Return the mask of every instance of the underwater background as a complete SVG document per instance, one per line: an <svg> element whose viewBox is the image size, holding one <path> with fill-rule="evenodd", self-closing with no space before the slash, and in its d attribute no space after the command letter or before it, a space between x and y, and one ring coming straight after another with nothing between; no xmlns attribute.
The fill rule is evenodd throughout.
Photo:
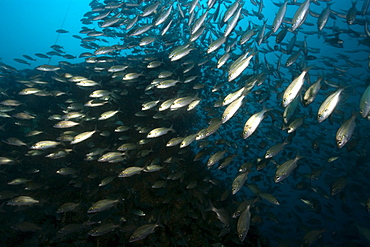
<svg viewBox="0 0 370 247"><path fill-rule="evenodd" d="M370 239L369 213L370 209L369 162L370 112L369 60L370 34L368 27L368 0L353 2L347 0L277 1L222 1L218 0L168 1L23 1L0 1L2 36L0 40L0 207L1 214L0 241L2 246L312 246L368 246Z"/></svg>

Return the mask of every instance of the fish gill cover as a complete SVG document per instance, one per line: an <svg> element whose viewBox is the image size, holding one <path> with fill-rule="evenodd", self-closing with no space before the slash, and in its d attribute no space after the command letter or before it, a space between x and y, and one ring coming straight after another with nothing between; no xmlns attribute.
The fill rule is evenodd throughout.
<svg viewBox="0 0 370 247"><path fill-rule="evenodd" d="M71 1L62 19L51 17L50 23L62 23L61 28L40 34L44 38L57 36L56 42L50 41L50 51L32 54L24 46L8 50L0 65L1 174L0 194L2 218L0 243L4 246L58 246L63 245L98 246L368 246L370 240L369 136L370 110L368 0L355 2L322 0L288 1L174 1L94 1L81 20L82 28L75 33L63 27L69 12L76 10ZM70 53L62 42L64 36L79 41L83 51L79 54ZM22 52L22 56L13 57L10 52Z"/></svg>

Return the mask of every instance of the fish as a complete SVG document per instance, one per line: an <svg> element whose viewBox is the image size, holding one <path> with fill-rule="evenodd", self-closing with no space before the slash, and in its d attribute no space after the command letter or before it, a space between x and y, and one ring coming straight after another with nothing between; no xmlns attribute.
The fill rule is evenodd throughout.
<svg viewBox="0 0 370 247"><path fill-rule="evenodd" d="M221 160L224 155L227 151L225 150L221 151L219 151L212 155L211 156L207 162L207 167L209 168L215 164L220 160Z"/></svg>
<svg viewBox="0 0 370 247"><path fill-rule="evenodd" d="M19 196L17 197L12 199L7 202L7 205L16 206L31 206L37 204L39 204L40 201L28 196Z"/></svg>
<svg viewBox="0 0 370 247"><path fill-rule="evenodd" d="M190 111L196 108L200 103L202 99L197 99L193 100L189 105L188 104L187 111Z"/></svg>
<svg viewBox="0 0 370 247"><path fill-rule="evenodd" d="M290 133L294 132L294 131L302 125L304 121L304 117L300 117L295 119L290 123L289 124L287 128L287 132Z"/></svg>
<svg viewBox="0 0 370 247"><path fill-rule="evenodd" d="M245 97L245 95L242 95L236 99L229 105L228 106L225 110L221 118L221 122L222 124L226 123L229 119L231 119L242 105L243 100ZM244 92L244 89L243 90Z"/></svg>
<svg viewBox="0 0 370 247"><path fill-rule="evenodd" d="M171 131L172 132L174 132L174 129L170 127L171 128L159 127L161 128L156 128L152 130L148 133L147 138L155 138L166 134Z"/></svg>
<svg viewBox="0 0 370 247"><path fill-rule="evenodd" d="M182 142L184 138L182 137L176 137L171 139L167 142L166 147L170 147L178 145Z"/></svg>
<svg viewBox="0 0 370 247"><path fill-rule="evenodd" d="M346 186L348 181L346 177L341 177L337 178L334 182L331 187L331 195L333 196L341 192Z"/></svg>
<svg viewBox="0 0 370 247"><path fill-rule="evenodd" d="M89 96L90 97L95 98L99 98L111 95L111 91L110 93L108 90L96 90L92 92ZM84 80L80 80L78 81L82 81Z"/></svg>
<svg viewBox="0 0 370 247"><path fill-rule="evenodd" d="M226 11L222 20L223 22L227 22L234 14L236 10L237 10L239 6L239 2L237 1L235 1Z"/></svg>
<svg viewBox="0 0 370 247"><path fill-rule="evenodd" d="M74 212L76 209L80 204L78 203L64 203L64 204L60 206L57 210L57 213L63 213L70 212Z"/></svg>
<svg viewBox="0 0 370 247"><path fill-rule="evenodd" d="M321 237L322 233L326 232L326 230L324 229L320 230L314 230L307 232L303 238L303 246L310 246L315 244L320 237Z"/></svg>
<svg viewBox="0 0 370 247"><path fill-rule="evenodd" d="M230 155L232 156L227 156L219 166L218 169L222 169L229 165L232 161L236 155Z"/></svg>
<svg viewBox="0 0 370 247"><path fill-rule="evenodd" d="M111 110L109 111L105 111L107 112L102 113L98 119L99 120L106 120L113 117L114 116L119 112L121 111L119 110L114 110L116 111Z"/></svg>
<svg viewBox="0 0 370 247"><path fill-rule="evenodd" d="M147 5L143 11L144 12L140 15L143 17L149 16L150 15L154 12L155 12L158 7L160 4L160 2L155 2L151 4L149 4Z"/></svg>
<svg viewBox="0 0 370 247"><path fill-rule="evenodd" d="M249 41L253 36L257 34L256 30L253 28L252 28L248 30L240 37L240 42L239 40L240 45L242 45ZM218 68L220 67L222 66L218 66ZM228 53L227 53L227 54L231 55Z"/></svg>
<svg viewBox="0 0 370 247"><path fill-rule="evenodd" d="M58 33L68 33L69 31L63 29L59 29L55 31Z"/></svg>
<svg viewBox="0 0 370 247"><path fill-rule="evenodd" d="M348 11L346 16L346 20L349 25L351 25L355 22L357 13L357 9L356 7L357 1L353 1L352 4L351 8Z"/></svg>
<svg viewBox="0 0 370 247"><path fill-rule="evenodd" d="M114 206L120 201L119 199L113 200L108 199L104 199L96 202L88 209L87 213L95 213L104 211L108 210Z"/></svg>
<svg viewBox="0 0 370 247"><path fill-rule="evenodd" d="M284 92L283 99L282 103L283 107L287 107L297 96L301 89L304 83L304 78L309 70L311 68L305 68L298 77L295 78L289 85Z"/></svg>
<svg viewBox="0 0 370 247"><path fill-rule="evenodd" d="M245 56L248 54L244 54L237 59L230 67L228 73L228 81L230 82L237 78L248 66L249 65L251 60L257 53L256 51L255 53L253 53L247 57Z"/></svg>
<svg viewBox="0 0 370 247"><path fill-rule="evenodd" d="M361 10L361 14L363 17L366 13L370 3L368 0L365 0L363 3L363 5Z"/></svg>
<svg viewBox="0 0 370 247"><path fill-rule="evenodd" d="M292 20L292 30L293 32L302 25L305 21L307 17L309 10L310 4L310 0L305 0L300 6L295 13Z"/></svg>
<svg viewBox="0 0 370 247"><path fill-rule="evenodd" d="M132 30L129 36L131 37L134 36L138 36L146 32L152 28L153 26L153 24L146 24L141 26L136 28L137 29Z"/></svg>
<svg viewBox="0 0 370 247"><path fill-rule="evenodd" d="M184 138L183 139L181 143L180 144L180 148L182 148L186 147L192 143L194 140L195 142L195 140L197 136L197 134L191 134L189 135Z"/></svg>
<svg viewBox="0 0 370 247"><path fill-rule="evenodd" d="M181 97L174 100L172 104L170 106L170 110L173 111L188 105L194 100L197 99L197 95L193 96L193 97L191 96Z"/></svg>
<svg viewBox="0 0 370 247"><path fill-rule="evenodd" d="M370 109L370 84L365 90L361 97L360 102L360 113L363 118L365 118L369 115Z"/></svg>
<svg viewBox="0 0 370 247"><path fill-rule="evenodd" d="M249 230L251 217L250 209L250 205L247 205L246 207L241 214L238 220L237 225L237 230L239 239L242 243L244 241L246 236L247 236Z"/></svg>
<svg viewBox="0 0 370 247"><path fill-rule="evenodd" d="M149 235L154 232L157 227L161 225L157 224L147 224L142 226L141 226L136 229L132 234L129 239L129 242L135 242L144 239Z"/></svg>
<svg viewBox="0 0 370 247"><path fill-rule="evenodd" d="M16 100L8 99L7 100L1 101L0 104L7 106L18 106L22 104L22 103Z"/></svg>
<svg viewBox="0 0 370 247"><path fill-rule="evenodd" d="M322 31L327 23L328 20L331 12L330 7L332 3L327 3L327 7L321 12L319 17L317 21L317 25L318 31Z"/></svg>
<svg viewBox="0 0 370 247"><path fill-rule="evenodd" d="M54 148L60 144L60 142L45 140L47 141L40 141L31 146L31 149L42 150L53 148Z"/></svg>
<svg viewBox="0 0 370 247"><path fill-rule="evenodd" d="M257 113L256 113L249 118L245 124L243 130L243 138L246 139L253 134L258 127L260 123L261 123L265 116L263 115L267 112L271 110L264 107L263 110Z"/></svg>
<svg viewBox="0 0 370 247"><path fill-rule="evenodd" d="M156 88L161 89L169 88L174 86L179 82L180 82L179 80L169 79L168 80L164 80L160 82L157 85L156 83Z"/></svg>
<svg viewBox="0 0 370 247"><path fill-rule="evenodd" d="M260 192L258 194L259 198L260 197L265 200L266 200L271 203L275 205L280 205L280 202L272 195L268 193Z"/></svg>
<svg viewBox="0 0 370 247"><path fill-rule="evenodd" d="M170 5L170 6L166 11L161 13L161 14L156 20L154 24L156 26L160 25L165 22L166 22L166 21L170 15L172 10L172 5ZM164 33L161 34L164 35L165 31ZM168 27L169 29L169 26Z"/></svg>
<svg viewBox="0 0 370 247"><path fill-rule="evenodd" d="M344 88L340 88L335 91L335 92L328 96L325 100L321 105L318 111L317 118L319 123L320 123L327 119L331 114L332 113L339 102L340 100L340 96Z"/></svg>
<svg viewBox="0 0 370 247"><path fill-rule="evenodd" d="M278 168L275 174L274 181L275 183L279 183L280 182L289 176L293 170L297 167L297 162L303 157L300 157L297 153L297 156L293 159L291 159L285 162L281 165Z"/></svg>
<svg viewBox="0 0 370 247"><path fill-rule="evenodd" d="M199 29L203 24L208 14L208 10L206 11L196 20L191 29L191 34L193 34L199 30Z"/></svg>
<svg viewBox="0 0 370 247"><path fill-rule="evenodd" d="M72 144L76 144L88 139L92 137L96 132L96 130L92 130L94 131L89 131L81 133L73 137L73 140L69 143Z"/></svg>
<svg viewBox="0 0 370 247"><path fill-rule="evenodd" d="M35 94L41 92L41 90L36 88L27 88L22 90L17 94L22 95L28 95Z"/></svg>
<svg viewBox="0 0 370 247"><path fill-rule="evenodd" d="M97 85L101 86L100 84L92 80L84 80L77 82L76 85L82 87L90 87L99 86Z"/></svg>
<svg viewBox="0 0 370 247"><path fill-rule="evenodd" d="M84 106L91 107L95 107L104 105L108 103L108 101L99 99L92 99L94 100L90 100L84 104Z"/></svg>
<svg viewBox="0 0 370 247"><path fill-rule="evenodd" d="M109 152L107 153L106 153L100 157L99 156L98 162L109 162L114 160L118 158L122 158L120 157L126 154L119 152Z"/></svg>
<svg viewBox="0 0 370 247"><path fill-rule="evenodd" d="M284 147L289 143L287 142L284 142L276 144L275 145L269 148L266 152L264 157L266 158L264 159L268 159L272 158L282 151Z"/></svg>
<svg viewBox="0 0 370 247"><path fill-rule="evenodd" d="M228 21L227 25L224 32L224 37L226 38L233 30L237 24L239 20L242 8L240 6L236 12L232 18L232 19Z"/></svg>
<svg viewBox="0 0 370 247"><path fill-rule="evenodd" d="M276 15L273 22L272 29L273 33L276 33L279 28L281 25L285 16L287 8L288 1L286 0L280 7L277 14Z"/></svg>
<svg viewBox="0 0 370 247"><path fill-rule="evenodd" d="M265 33L266 28L267 20L265 20L262 27L260 29L258 33L257 34L256 41L258 46L260 46L262 43L264 39Z"/></svg>
<svg viewBox="0 0 370 247"><path fill-rule="evenodd" d="M22 55L23 57L31 61L35 61L37 60L28 55Z"/></svg>
<svg viewBox="0 0 370 247"><path fill-rule="evenodd" d="M77 56L62 38L43 53L28 53L25 45L17 48L21 53L33 54L29 57L5 53L0 64L0 108L2 143L0 162L5 183L0 189L0 198L5 202L2 208L7 214L3 221L3 229L38 233L31 241L33 245L54 245L74 241L89 244L113 245L131 241L144 246L197 245L231 246L246 243L250 245L290 245L281 235L296 245L319 245L358 244L358 239L344 239L346 228L365 225L361 217L366 207L368 181L364 177L367 171L369 100L368 80L370 36L366 15L369 1L363 0L359 8L356 3L311 0L291 1L171 1L91 1L77 31L66 27L84 50ZM327 121L317 122L319 108L332 93L346 87L337 97L338 101ZM50 212L61 219L48 228ZM324 232L327 222L338 222L330 229L336 236ZM20 196L27 196L33 199L25 202L9 202ZM291 232L293 223L306 226ZM242 195L255 196L250 200L245 200ZM366 236L366 229L358 228L361 234ZM320 242L321 234L326 240ZM28 43L35 43L27 37ZM274 224L260 224L267 221Z"/></svg>
<svg viewBox="0 0 370 247"><path fill-rule="evenodd" d="M245 182L246 182L247 178L247 177L249 173L247 170L246 172L244 172L238 175L234 180L232 184L232 194L234 195L243 187Z"/></svg>
<svg viewBox="0 0 370 247"><path fill-rule="evenodd" d="M299 49L298 51L294 53L287 59L286 64L287 67L291 66L294 62L295 63L300 56L301 55L300 51L301 52Z"/></svg>
<svg viewBox="0 0 370 247"><path fill-rule="evenodd" d="M18 178L14 179L6 184L10 185L18 185L27 183L31 181L32 180L21 178Z"/></svg>
<svg viewBox="0 0 370 247"><path fill-rule="evenodd" d="M209 200L210 207L205 211L212 211L215 213L216 213L217 217L222 223L225 227L229 226L230 224L230 216L227 211L223 208L218 208L214 207L211 201Z"/></svg>
<svg viewBox="0 0 370 247"><path fill-rule="evenodd" d="M5 157L0 157L0 165L13 165L15 162L16 161L11 158Z"/></svg>
<svg viewBox="0 0 370 247"><path fill-rule="evenodd" d="M188 45L184 47L182 47L181 49L174 51L171 55L170 53L169 59L170 57L171 62L177 61L177 60L181 59L189 54L193 49L194 48L190 47Z"/></svg>
<svg viewBox="0 0 370 247"><path fill-rule="evenodd" d="M312 103L315 99L321 87L321 82L323 78L321 77L319 77L316 82L310 85L310 86L305 93L303 97L303 100L304 106L307 106Z"/></svg>
<svg viewBox="0 0 370 247"><path fill-rule="evenodd" d="M210 44L208 50L207 48L207 53L211 53L215 51L219 48L220 48L222 44L224 44L226 40L226 37L225 36L221 36L221 37L217 39Z"/></svg>
<svg viewBox="0 0 370 247"><path fill-rule="evenodd" d="M357 114L353 114L351 117L351 118L348 119L341 125L336 134L336 143L338 148L341 148L350 140L356 125L355 119L356 121Z"/></svg>
<svg viewBox="0 0 370 247"><path fill-rule="evenodd" d="M289 124L288 123L295 114L298 108L299 102L299 97L297 97L286 107L285 108L283 114L283 120L285 124Z"/></svg>
<svg viewBox="0 0 370 247"><path fill-rule="evenodd" d="M228 105L233 102L241 96L242 96L246 89L247 88L243 87L238 90L234 92L227 95L224 99L222 103L223 107L224 106Z"/></svg>
<svg viewBox="0 0 370 247"><path fill-rule="evenodd" d="M31 64L28 62L22 59L17 58L13 59L13 60L19 63L25 64L30 66Z"/></svg>
<svg viewBox="0 0 370 247"><path fill-rule="evenodd" d="M142 108L141 110L143 111L148 110L156 106L159 102L159 100L155 100L157 101L153 101L147 102L142 104Z"/></svg>
<svg viewBox="0 0 370 247"><path fill-rule="evenodd" d="M4 143L15 146L27 146L27 144L17 138L11 137L8 138L2 141L4 142Z"/></svg>
<svg viewBox="0 0 370 247"><path fill-rule="evenodd" d="M69 128L73 127L77 125L79 125L79 123L73 121L67 120L63 120L57 123L52 127L57 128Z"/></svg>
<svg viewBox="0 0 370 247"><path fill-rule="evenodd" d="M36 68L36 69L41 71L50 72L56 71L61 69L61 68L56 66L50 65L41 65L37 67ZM47 58L49 58L48 56Z"/></svg>
<svg viewBox="0 0 370 247"><path fill-rule="evenodd" d="M88 232L89 235L92 236L96 237L97 236L101 236L106 234L110 232L115 230L115 229L119 228L119 225L112 223L108 223L100 226L96 227Z"/></svg>
<svg viewBox="0 0 370 247"><path fill-rule="evenodd" d="M119 174L118 177L130 177L137 174L140 174L141 172L144 168L140 167L128 167Z"/></svg>
<svg viewBox="0 0 370 247"><path fill-rule="evenodd" d="M115 177L114 176L110 176L108 177L107 177L102 180L101 181L98 186L100 187L105 186L112 182L113 181Z"/></svg>

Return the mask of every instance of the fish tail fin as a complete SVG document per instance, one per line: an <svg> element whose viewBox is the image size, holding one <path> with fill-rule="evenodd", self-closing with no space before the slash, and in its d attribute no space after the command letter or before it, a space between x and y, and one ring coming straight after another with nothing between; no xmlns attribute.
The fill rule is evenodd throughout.
<svg viewBox="0 0 370 247"><path fill-rule="evenodd" d="M267 107L265 103L263 103L263 110L261 111L267 112L272 110L275 108L271 108Z"/></svg>
<svg viewBox="0 0 370 247"><path fill-rule="evenodd" d="M304 158L306 157L304 155L300 155L302 154L298 151L297 150L297 154L295 159L298 160Z"/></svg>
<svg viewBox="0 0 370 247"><path fill-rule="evenodd" d="M208 199L209 206L204 210L205 212L210 211L214 211L215 208L212 203L210 199Z"/></svg>

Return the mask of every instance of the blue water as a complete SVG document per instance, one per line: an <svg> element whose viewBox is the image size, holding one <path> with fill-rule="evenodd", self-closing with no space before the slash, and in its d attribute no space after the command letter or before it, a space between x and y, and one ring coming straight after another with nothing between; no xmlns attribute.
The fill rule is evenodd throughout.
<svg viewBox="0 0 370 247"><path fill-rule="evenodd" d="M369 214L365 204L370 195L369 172L369 121L357 115L356 126L351 141L359 141L350 151L348 142L342 149L336 147L335 134L343 122L359 111L360 98L368 85L368 68L369 40L364 31L365 16L360 15L363 0L357 3L357 23L349 26L343 18L352 5L349 0L334 1L330 8L343 17L332 14L321 34L317 34L317 18L309 15L304 23L296 32L297 43L292 52L296 52L306 39L309 53L317 58L305 62L313 67L308 73L303 92L321 75L326 80L313 103L306 107L299 103L298 109L293 118L304 117L304 124L297 129L290 142L262 171L256 171L256 163L249 173L247 183L257 185L260 190L273 195L279 200L280 205L274 205L260 198L245 186L235 195L228 197L227 205L220 203L215 206L226 208L231 215L242 199L259 199L252 207L252 225L267 246L301 246L306 233L315 230L323 230L322 237L312 246L367 246L369 242L356 226L361 226L369 229ZM210 174L224 185L219 196L209 197L215 205L225 188L229 190L241 164L262 158L269 147L285 140L289 135L282 128L282 94L291 81L301 73L303 51L297 62L288 68L283 65L291 54L285 54L286 46L295 34L288 32L282 44L276 44L275 36L271 36L259 46L254 42L248 42L259 51L242 75L265 73L266 77L262 85L255 86L233 118L221 126L217 132L206 139L210 143L200 165L205 167L209 156L221 150L227 150L227 155L235 155L233 162L221 171L211 167ZM99 68L100 64L86 64L84 58L78 58L82 52L95 52L81 47L81 41L71 35L86 36L79 33L82 27L101 30L96 20L87 25L81 24L84 14L90 10L89 1L27 1L0 2L2 30L3 36L0 40L0 54L1 62L17 69L25 78L24 69L33 69L42 64L58 65L61 60L75 64L80 63L76 68L63 68L63 73L88 76L103 83L101 89L122 90L122 84L109 85L110 73L92 69ZM185 137L207 127L212 118L221 116L225 107L212 108L215 102L243 86L246 78L241 76L233 82L227 82L227 69L233 59L244 53L249 46L236 44L232 51L232 57L222 69L215 69L217 60L225 53L225 44L216 52L207 55L206 50L210 42L222 34L224 28L213 22L205 28L214 30L205 34L205 38L194 42L195 49L186 57L173 63L169 62L167 56L175 47L188 43L189 33L187 19L173 25L168 32L171 37L175 37L175 45L164 46L155 42L151 47L158 48L158 54L150 53L158 60L164 60L165 64L157 70L173 70L182 80L183 61L189 59L198 61L203 58L210 58L206 65L198 67L192 73L198 76L195 82L162 93L155 91L152 97L139 90L142 84L147 85L155 76L142 68L136 69L144 63L135 63L128 72L148 73L146 78L139 82L138 92L129 87L129 96L112 100L106 110L122 109L123 115L106 125L100 122L81 127L79 131L91 131L95 124L100 131L112 131L113 121L121 121L134 129L138 126L161 127L159 122L153 123L154 111L142 119L133 117L143 103L158 98L163 101L173 97L193 96L198 92L190 88L197 82L205 85L198 95L202 100L199 106L191 112L182 111L181 115L165 122L168 128L172 123L177 133L172 133L151 146L155 155L165 160L167 150L165 144L169 139L178 135ZM115 187L103 191L90 181L83 178L91 167L88 161L80 171L79 165L90 145L78 148L69 154L67 160L46 161L51 167L42 177L52 173L52 177L61 181L53 188L58 190L68 185L68 181L55 175L56 168L67 164L78 170L82 185L80 201L84 206L79 213L85 214L84 210L94 202L106 198L90 194L93 189L100 195L116 193L119 186L118 179ZM252 10L259 11L250 1L246 1L243 8L248 11L249 16L243 16L227 41L228 46L245 31L251 22L259 29L267 21L267 34L279 8L270 1L264 0L263 19L253 16ZM38 127L51 132L55 131L46 120L50 114L60 114L61 109L55 109L50 106L67 105L66 98L58 98L44 111L40 108L48 100L36 98L32 105L42 121ZM331 117L319 124L317 120L317 112L321 104L338 87L345 87L341 100ZM50 214L57 218L54 227L59 230L63 225L55 215L55 209L67 201L69 190L62 193L64 199L49 201L50 192L46 187L34 196L48 202L38 208L46 215ZM262 110L263 106L274 109L263 120L254 134L246 140L242 138L243 126L250 116ZM298 155L303 157L292 174L280 183L273 182L277 166ZM22 88L21 84L8 81L19 79L17 73L12 72L13 78L5 80L1 88L8 92L9 98L24 99L16 94ZM84 90L74 87L55 85L58 90L64 89L71 98L87 101L89 93L98 88ZM35 53L47 54L55 44L63 47L66 54L75 55L77 59L66 59L54 55L50 60L36 57ZM145 48L137 47L139 53L130 48L112 56L129 63L125 58L129 55L143 60ZM93 139L94 146L114 150L118 136L111 134L109 139ZM129 38L99 37L107 41L95 41L100 46L121 44L126 45ZM347 177L347 186L337 195L330 195L332 185L341 177ZM17 158L21 163L29 160L23 159L26 148L14 154L7 145L0 156ZM7 167L4 171L13 177L32 177L20 168L20 175L15 168ZM343 42L343 47L335 47L325 42L324 37L334 38L336 33ZM325 2L316 1L310 4L310 10L319 14L326 6ZM12 59L19 58L26 60L22 55L28 55L37 59L30 66L18 63ZM197 18L204 13L208 1L201 1L195 9ZM19 212L6 205L5 211L12 213L22 221L27 210ZM236 220L232 220L228 237L237 239ZM9 135L24 139L23 134L14 126L12 134L2 133L3 140ZM286 18L292 18L299 5L288 5ZM191 146L190 165L192 157L202 150L195 141ZM312 171L323 167L322 173L316 181L309 178ZM89 116L97 117L104 111L83 109ZM322 189L330 196L326 198L311 189L318 187ZM149 33L158 37L163 24L158 28L152 28ZM146 136L137 135L133 131L129 137L134 142ZM220 17L232 3L224 2L220 12ZM4 175L5 182L1 190L13 190L5 184L11 179ZM142 175L152 183L159 175ZM99 167L99 172L117 175L111 170ZM224 83L217 92L210 92L217 83ZM301 199L308 200L314 203L314 209L303 203ZM183 18L177 13L177 2L173 8L174 18ZM129 219L128 225L134 222L137 227L146 223ZM186 2L180 1L184 13L188 16ZM320 148L315 150L312 143L319 138ZM60 28L70 32L60 35L55 31ZM179 183L177 188L180 192L186 185ZM207 229L203 221L199 220L199 227ZM216 112L209 117L207 107ZM281 64L279 72L276 67L280 56ZM78 194L71 190L72 198L78 198ZM327 162L331 157L339 157L334 162ZM138 23L147 24L146 18L142 18ZM273 73L268 73L266 62L272 69ZM45 78L50 78L53 72L46 72ZM208 205L197 205L200 211ZM86 232L78 239L84 242ZM127 233L121 243L127 244ZM42 155L35 163L44 162ZM37 222L43 230L48 226ZM367 39L368 46L359 43ZM111 233L102 237L117 237ZM138 187L147 185L136 181ZM213 220L208 227L214 229ZM44 140L37 137L32 142ZM170 167L173 172L180 168ZM8 126L13 124L4 119ZM116 213L112 220L117 222ZM141 10L147 4L141 3ZM133 163L143 161L132 159ZM128 15L129 20L136 15ZM25 103L23 111L28 109ZM139 41L144 34L134 41ZM258 100L266 95L265 100ZM73 148L67 143L66 148ZM17 196L21 193L18 187ZM88 238L89 243L95 242Z"/></svg>

